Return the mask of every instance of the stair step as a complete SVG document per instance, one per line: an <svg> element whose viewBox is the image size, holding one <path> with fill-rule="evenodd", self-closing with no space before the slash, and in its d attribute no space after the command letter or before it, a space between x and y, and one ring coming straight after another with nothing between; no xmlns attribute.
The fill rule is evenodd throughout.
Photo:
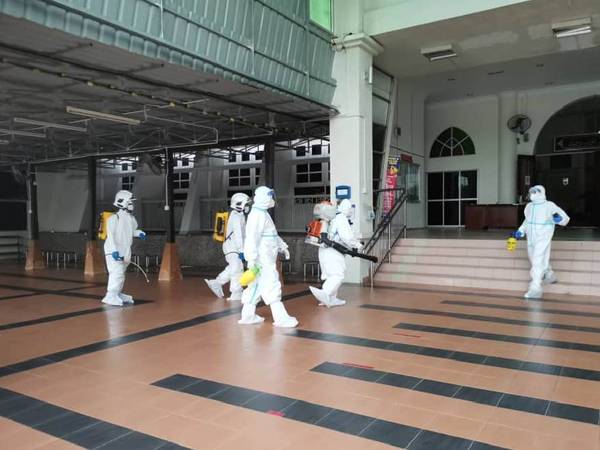
<svg viewBox="0 0 600 450"><path fill-rule="evenodd" d="M391 273L404 273L423 274L442 277L451 276L465 277L494 280L500 279L510 281L524 281L528 282L530 278L529 269L525 268L520 269L512 268L484 267L465 265L425 264L407 263L386 263L380 268L380 272ZM582 271L557 271L557 277L562 281L574 284L583 284L600 286L600 272Z"/></svg>
<svg viewBox="0 0 600 450"><path fill-rule="evenodd" d="M527 254L526 247L517 248L517 250L510 252L505 249L481 248L438 247L420 246L412 246L398 245L392 251L392 255L422 255L433 256L456 257L482 257L504 259L527 258ZM551 260L588 261L596 261L600 262L600 252L590 251L558 250L553 247L551 254Z"/></svg>
<svg viewBox="0 0 600 450"><path fill-rule="evenodd" d="M409 273L379 272L375 278L375 286L399 286L406 284L432 286L502 290L525 292L528 287L528 281L515 281L507 279L500 279L492 280L483 278L469 277L457 277ZM544 293L594 296L600 296L600 285L593 286L589 285L560 282L556 284L544 286Z"/></svg>
<svg viewBox="0 0 600 450"><path fill-rule="evenodd" d="M398 244L398 246L422 247L451 248L479 248L488 248L505 249L506 245L506 240L498 239L437 239L415 238L404 238ZM600 241L564 241L556 240L551 243L553 248L559 250L600 252ZM526 249L526 240L519 240L519 246Z"/></svg>
<svg viewBox="0 0 600 450"><path fill-rule="evenodd" d="M527 257L515 258L468 257L462 256L412 255L399 254L392 254L391 258L392 263L413 264L449 265L456 266L472 266L484 268L497 268L530 269L530 263ZM554 270L563 271L574 271L600 272L600 261L587 261L565 260L553 258L551 262Z"/></svg>

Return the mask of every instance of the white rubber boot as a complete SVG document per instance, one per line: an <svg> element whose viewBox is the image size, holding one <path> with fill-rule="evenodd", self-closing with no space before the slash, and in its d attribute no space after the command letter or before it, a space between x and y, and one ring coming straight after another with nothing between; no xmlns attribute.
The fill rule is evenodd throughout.
<svg viewBox="0 0 600 450"><path fill-rule="evenodd" d="M525 292L524 298L529 299L538 299L542 298L543 292L541 289L534 288L530 287L526 294Z"/></svg>
<svg viewBox="0 0 600 450"><path fill-rule="evenodd" d="M287 328L293 328L297 326L298 322L296 318L289 315L286 310L285 307L281 301L279 301L270 304L270 306L274 322L274 326L278 327Z"/></svg>
<svg viewBox="0 0 600 450"><path fill-rule="evenodd" d="M102 303L113 306L123 306L123 302L121 298L117 295L113 293L107 293L105 297L103 298Z"/></svg>
<svg viewBox="0 0 600 450"><path fill-rule="evenodd" d="M242 299L242 292L244 291L241 291L237 292L232 292L230 296L230 297L227 298L227 301L241 301Z"/></svg>
<svg viewBox="0 0 600 450"><path fill-rule="evenodd" d="M545 284L554 284L558 281L553 271L550 271L545 274L542 280L542 283Z"/></svg>
<svg viewBox="0 0 600 450"><path fill-rule="evenodd" d="M224 295L221 284L215 280L211 280L205 279L205 281L209 288L218 298L223 299Z"/></svg>
<svg viewBox="0 0 600 450"><path fill-rule="evenodd" d="M238 324L258 324L263 322L264 318L260 316L255 313L256 309L256 305L252 304L244 304L242 310L241 314L241 318L242 319L238 320Z"/></svg>
<svg viewBox="0 0 600 450"><path fill-rule="evenodd" d="M311 292L319 302L319 305L327 306L328 308L345 305L346 301L335 298L333 298L328 295L321 289L310 286L309 288Z"/></svg>
<svg viewBox="0 0 600 450"><path fill-rule="evenodd" d="M134 300L132 296L125 294L121 293L117 295L122 301L123 304L134 304Z"/></svg>

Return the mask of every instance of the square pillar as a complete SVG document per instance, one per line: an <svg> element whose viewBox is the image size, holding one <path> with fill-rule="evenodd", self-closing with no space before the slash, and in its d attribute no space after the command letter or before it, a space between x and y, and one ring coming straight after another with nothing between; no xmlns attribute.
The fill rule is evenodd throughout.
<svg viewBox="0 0 600 450"><path fill-rule="evenodd" d="M173 173L174 167L172 154L169 150L165 150L165 160L166 174L165 178L166 188L165 210L167 215L167 233L159 275L159 281L175 281L183 278L177 249L174 210L173 187Z"/></svg>
<svg viewBox="0 0 600 450"><path fill-rule="evenodd" d="M373 57L383 50L380 44L367 35L359 33L350 35L336 41L337 52L334 59L333 76L337 82L333 103L341 114L330 118L330 180L332 200L335 200L335 186L340 185L350 185L352 192L351 200L356 206L354 228L361 239L368 239L373 231L373 163L372 130L373 126L372 113L372 87L371 82ZM347 258L348 269L346 280L352 283L360 283L367 276L370 263L357 258Z"/></svg>

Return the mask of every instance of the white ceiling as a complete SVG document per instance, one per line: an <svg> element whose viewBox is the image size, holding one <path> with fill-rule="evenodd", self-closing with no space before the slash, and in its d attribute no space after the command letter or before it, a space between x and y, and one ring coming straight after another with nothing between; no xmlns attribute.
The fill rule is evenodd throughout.
<svg viewBox="0 0 600 450"><path fill-rule="evenodd" d="M424 88L431 101L491 93L506 89L518 89L542 87L552 84L560 84L600 80L600 0L532 0L523 3L444 21L375 36L386 50L375 59L375 64L399 79ZM557 39L552 32L550 24L585 17L592 17L593 33L576 37ZM431 62L421 55L421 49L437 46L451 43L458 54L457 58ZM493 75L487 75L494 72L503 72Z"/></svg>

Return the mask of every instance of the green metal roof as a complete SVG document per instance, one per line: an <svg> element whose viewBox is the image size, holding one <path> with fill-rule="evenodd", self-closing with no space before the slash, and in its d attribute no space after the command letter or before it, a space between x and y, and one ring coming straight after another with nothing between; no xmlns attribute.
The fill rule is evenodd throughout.
<svg viewBox="0 0 600 450"><path fill-rule="evenodd" d="M336 81L331 78L333 55L328 32L310 22L308 0L55 0L0 0L0 13L27 20L83 38L93 40L148 57L162 60L242 83L303 98L324 105L330 106Z"/></svg>

